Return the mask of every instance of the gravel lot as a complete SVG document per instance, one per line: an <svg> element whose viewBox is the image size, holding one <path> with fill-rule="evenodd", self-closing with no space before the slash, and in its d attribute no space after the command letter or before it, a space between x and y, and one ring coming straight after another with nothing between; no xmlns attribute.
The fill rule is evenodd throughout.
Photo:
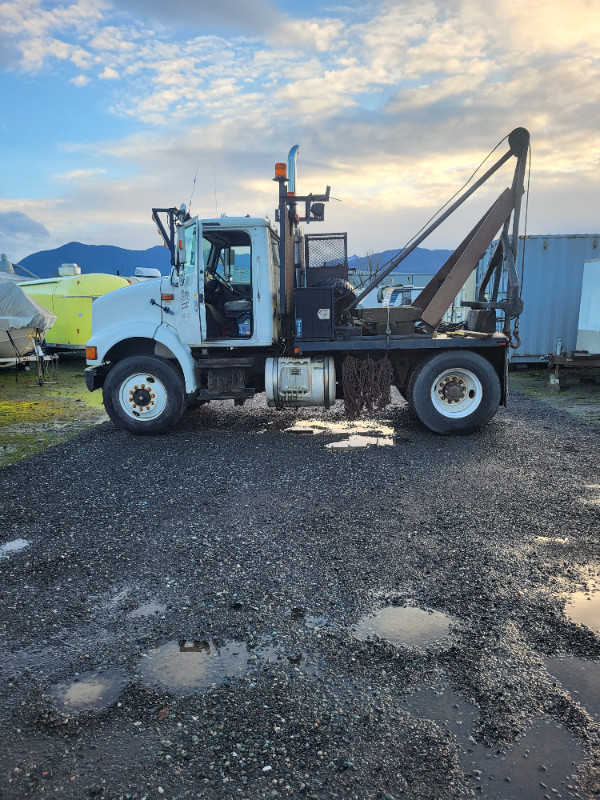
<svg viewBox="0 0 600 800"><path fill-rule="evenodd" d="M243 409L219 402L188 414L175 431L160 438L130 437L109 423L0 471L3 507L0 525L0 797L5 798L327 798L504 798L593 797L600 794L600 637L564 614L568 594L594 586L600 559L600 428L518 394L484 431L471 437L440 438L421 428L400 399L375 420L394 429L394 445L352 450L326 450L325 444L344 437L326 432L303 436L285 431L299 421L341 419L340 412L275 413L256 403ZM364 617L390 605L439 612L422 618L448 622L446 634L420 646L354 630Z"/></svg>

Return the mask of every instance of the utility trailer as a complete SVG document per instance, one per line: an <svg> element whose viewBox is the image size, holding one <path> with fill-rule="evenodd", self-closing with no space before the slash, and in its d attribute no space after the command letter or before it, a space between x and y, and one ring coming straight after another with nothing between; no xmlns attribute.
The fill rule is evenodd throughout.
<svg viewBox="0 0 600 800"><path fill-rule="evenodd" d="M518 318L522 309L515 261L529 140L528 131L518 127L507 137L509 150L382 270L358 296L348 281L346 234L304 235L303 226L323 221L331 187L322 194L299 195L296 190L297 145L290 151L287 163L276 164L274 179L278 185L277 227L265 218L192 218L185 208L153 208L153 218L171 254L171 275L101 296L92 307L92 336L87 345L86 384L91 391L102 387L106 411L118 426L133 433L160 434L174 425L188 406L230 398L240 405L257 393L265 391L268 405L276 409L315 406L329 407L341 397L350 417L390 402L390 387L395 385L424 425L440 434L467 434L484 426L507 399L507 351L518 343ZM411 305L372 309L358 309L360 301L503 165L515 158L511 187L506 188ZM509 279L505 299L472 303L465 325L444 325L444 314L493 240L498 241L483 282L496 286L504 269ZM501 314L502 332L497 332L497 314Z"/></svg>

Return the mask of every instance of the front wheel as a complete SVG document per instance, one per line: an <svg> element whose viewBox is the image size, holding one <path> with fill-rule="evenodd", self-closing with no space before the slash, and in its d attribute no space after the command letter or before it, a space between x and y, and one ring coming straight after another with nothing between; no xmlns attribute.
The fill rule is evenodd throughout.
<svg viewBox="0 0 600 800"><path fill-rule="evenodd" d="M186 406L186 396L182 376L168 361L154 356L135 356L126 358L119 362L109 371L103 386L103 399L106 411L113 422L119 427L132 433L153 435L165 432L179 420Z"/></svg>
<svg viewBox="0 0 600 800"><path fill-rule="evenodd" d="M417 366L410 377L408 385L408 400L417 416L426 427L439 434L468 434L480 429L493 417L499 405L501 394L500 380L492 364L477 353L465 350L438 354Z"/></svg>

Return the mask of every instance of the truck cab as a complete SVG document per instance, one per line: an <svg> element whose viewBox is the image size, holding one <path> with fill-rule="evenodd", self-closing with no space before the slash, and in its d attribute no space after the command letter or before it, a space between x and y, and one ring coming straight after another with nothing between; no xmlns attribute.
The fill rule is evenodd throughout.
<svg viewBox="0 0 600 800"><path fill-rule="evenodd" d="M169 209L171 234L160 224L172 253L172 266L169 276L128 287L128 292L117 292L108 304L101 298L93 306L92 335L86 347L87 361L86 380L89 390L102 388L107 412L120 426L137 433L158 433L172 425L188 405L216 399L233 399L240 404L264 388L264 362L267 355L276 353L281 334L279 307L279 241L277 231L267 218L224 217L202 220L188 215L184 208ZM126 374L128 379L116 391L113 384Z"/></svg>
<svg viewBox="0 0 600 800"><path fill-rule="evenodd" d="M277 326L279 286L278 235L267 219L222 217L214 220L188 219L177 231L177 259L171 270L166 291L161 292L162 304L174 312L170 320L168 310L164 317L165 324L174 326L181 341L193 348L251 347L272 345L280 335Z"/></svg>

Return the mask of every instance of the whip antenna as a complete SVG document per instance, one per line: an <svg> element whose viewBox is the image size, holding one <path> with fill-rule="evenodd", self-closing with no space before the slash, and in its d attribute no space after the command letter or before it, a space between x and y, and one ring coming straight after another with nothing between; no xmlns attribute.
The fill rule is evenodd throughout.
<svg viewBox="0 0 600 800"><path fill-rule="evenodd" d="M212 160L213 170L213 181L215 201L215 207L216 215L218 218L218 206L217 193L216 178L216 174L215 161L213 156Z"/></svg>
<svg viewBox="0 0 600 800"><path fill-rule="evenodd" d="M192 189L188 206L188 211L191 211L192 200L195 188L199 167L199 161L198 159L197 166L195 176L193 182Z"/></svg>

